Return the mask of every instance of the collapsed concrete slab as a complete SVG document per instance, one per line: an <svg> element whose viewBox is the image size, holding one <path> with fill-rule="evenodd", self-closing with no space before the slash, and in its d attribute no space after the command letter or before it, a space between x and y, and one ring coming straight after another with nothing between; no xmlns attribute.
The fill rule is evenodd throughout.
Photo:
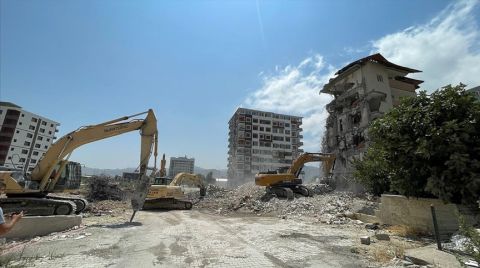
<svg viewBox="0 0 480 268"><path fill-rule="evenodd" d="M0 236L10 239L26 239L49 234L55 232L65 231L66 230L80 225L82 221L82 217L79 215L57 215L55 216L26 216L21 219L14 227L10 232L3 236Z"/></svg>
<svg viewBox="0 0 480 268"><path fill-rule="evenodd" d="M462 266L455 256L449 253L443 251L437 250L433 244L429 246L412 249L407 249L405 252L405 257L411 260L414 264L421 265L425 265L432 264L436 267L460 268Z"/></svg>

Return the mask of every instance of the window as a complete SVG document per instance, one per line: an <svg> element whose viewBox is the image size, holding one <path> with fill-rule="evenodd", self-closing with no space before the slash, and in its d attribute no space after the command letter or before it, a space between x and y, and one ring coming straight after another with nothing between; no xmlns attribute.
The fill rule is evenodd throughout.
<svg viewBox="0 0 480 268"><path fill-rule="evenodd" d="M21 153L23 154L27 154L28 152L28 150L24 149L22 149Z"/></svg>
<svg viewBox="0 0 480 268"><path fill-rule="evenodd" d="M260 129L259 127L260 131L264 131L264 127L260 127Z"/></svg>
<svg viewBox="0 0 480 268"><path fill-rule="evenodd" d="M39 136L38 135L38 140L42 141L43 139L43 137Z"/></svg>
<svg viewBox="0 0 480 268"><path fill-rule="evenodd" d="M49 125L52 127L54 127L54 125L52 124Z"/></svg>
<svg viewBox="0 0 480 268"><path fill-rule="evenodd" d="M258 138L258 134L254 133L253 136L253 138Z"/></svg>
<svg viewBox="0 0 480 268"><path fill-rule="evenodd" d="M48 146L46 145L43 147L46 149L48 149Z"/></svg>
<svg viewBox="0 0 480 268"><path fill-rule="evenodd" d="M46 121L42 121L42 125L45 126L47 125Z"/></svg>
<svg viewBox="0 0 480 268"><path fill-rule="evenodd" d="M21 117L24 117L24 114L22 112Z"/></svg>
<svg viewBox="0 0 480 268"><path fill-rule="evenodd" d="M24 144L26 146L30 146L31 143L27 141L25 141Z"/></svg>
<svg viewBox="0 0 480 268"><path fill-rule="evenodd" d="M52 131L47 132L50 134L52 134Z"/></svg>
<svg viewBox="0 0 480 268"><path fill-rule="evenodd" d="M47 142L50 142L50 140L51 139L47 138Z"/></svg>
<svg viewBox="0 0 480 268"><path fill-rule="evenodd" d="M35 148L40 148L40 144L35 144Z"/></svg>
<svg viewBox="0 0 480 268"><path fill-rule="evenodd" d="M37 160L33 159L31 159L30 163L34 163L33 164L37 162Z"/></svg>
<svg viewBox="0 0 480 268"><path fill-rule="evenodd" d="M250 117L246 117L246 122L251 122L251 118Z"/></svg>
<svg viewBox="0 0 480 268"><path fill-rule="evenodd" d="M22 122L19 122L19 125L22 125Z"/></svg>
<svg viewBox="0 0 480 268"><path fill-rule="evenodd" d="M258 126L254 125L253 128L253 130L258 130Z"/></svg>
<svg viewBox="0 0 480 268"><path fill-rule="evenodd" d="M31 125L29 127L30 130L35 130L35 126Z"/></svg>
<svg viewBox="0 0 480 268"><path fill-rule="evenodd" d="M287 138L286 136L285 141L290 142L290 138L288 136Z"/></svg>
<svg viewBox="0 0 480 268"><path fill-rule="evenodd" d="M19 162L25 162L26 159L24 158L20 158Z"/></svg>
<svg viewBox="0 0 480 268"><path fill-rule="evenodd" d="M33 171L34 167L31 167L27 170L32 171Z"/></svg>
<svg viewBox="0 0 480 268"><path fill-rule="evenodd" d="M246 130L251 130L251 126L250 125L246 125Z"/></svg>
<svg viewBox="0 0 480 268"><path fill-rule="evenodd" d="M264 139L264 135L262 134L260 134L260 139Z"/></svg>
<svg viewBox="0 0 480 268"><path fill-rule="evenodd" d="M246 134L246 138L250 138L251 137L251 133L247 132Z"/></svg>
<svg viewBox="0 0 480 268"><path fill-rule="evenodd" d="M289 130L285 130L285 134L290 134L290 131Z"/></svg>
<svg viewBox="0 0 480 268"><path fill-rule="evenodd" d="M33 136L33 134L29 133L27 133L27 138L32 138Z"/></svg>
<svg viewBox="0 0 480 268"><path fill-rule="evenodd" d="M290 124L289 123L285 123L285 127L290 127Z"/></svg>
<svg viewBox="0 0 480 268"><path fill-rule="evenodd" d="M17 129L16 133L18 134L19 132Z"/></svg>
<svg viewBox="0 0 480 268"><path fill-rule="evenodd" d="M31 121L36 123L38 120L37 118L32 117Z"/></svg>
<svg viewBox="0 0 480 268"><path fill-rule="evenodd" d="M9 156L8 159L9 160L12 158Z"/></svg>
<svg viewBox="0 0 480 268"><path fill-rule="evenodd" d="M18 139L13 139L13 142L16 142L17 140Z"/></svg>
<svg viewBox="0 0 480 268"><path fill-rule="evenodd" d="M43 133L45 132L45 129L44 128L40 128L40 132Z"/></svg>
<svg viewBox="0 0 480 268"><path fill-rule="evenodd" d="M253 123L258 123L258 119L254 118L253 119Z"/></svg>
<svg viewBox="0 0 480 268"><path fill-rule="evenodd" d="M0 109L0 114L4 113L2 112L4 111Z"/></svg>
<svg viewBox="0 0 480 268"><path fill-rule="evenodd" d="M382 75L377 75L377 81L379 82L383 82L383 78Z"/></svg>
<svg viewBox="0 0 480 268"><path fill-rule="evenodd" d="M11 151L14 151L14 148L12 146Z"/></svg>
<svg viewBox="0 0 480 268"><path fill-rule="evenodd" d="M38 156L39 152L38 151L34 151L33 154L34 156Z"/></svg>
<svg viewBox="0 0 480 268"><path fill-rule="evenodd" d="M271 132L271 128L266 128L266 132Z"/></svg>

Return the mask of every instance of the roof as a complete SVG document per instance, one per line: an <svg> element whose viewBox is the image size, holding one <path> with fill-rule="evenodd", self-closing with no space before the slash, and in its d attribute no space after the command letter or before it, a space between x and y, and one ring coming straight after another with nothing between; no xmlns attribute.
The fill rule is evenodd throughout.
<svg viewBox="0 0 480 268"><path fill-rule="evenodd" d="M23 108L13 103L9 102L0 102L0 106L4 106L16 108L22 109L20 108Z"/></svg>
<svg viewBox="0 0 480 268"><path fill-rule="evenodd" d="M401 76L396 76L395 79L396 80L404 82L410 84L414 85L417 90L419 88L419 84L423 83L424 81Z"/></svg>
<svg viewBox="0 0 480 268"><path fill-rule="evenodd" d="M335 73L336 75L340 75L351 67L358 64L364 65L367 62L376 62L381 64L387 67L389 67L404 71L408 73L417 73L422 71L398 65L388 61L388 60L383 57L380 53L377 53L360 59L353 62L347 65Z"/></svg>

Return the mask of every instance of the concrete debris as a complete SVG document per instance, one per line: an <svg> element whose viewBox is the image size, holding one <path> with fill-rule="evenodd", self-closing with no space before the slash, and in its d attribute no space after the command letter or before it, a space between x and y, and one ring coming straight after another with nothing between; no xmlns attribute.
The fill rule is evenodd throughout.
<svg viewBox="0 0 480 268"><path fill-rule="evenodd" d="M346 216L352 215L351 208L353 207L354 199L350 193L342 192L333 192L329 186L324 184L309 184L305 185L315 194L311 197L305 197L297 194L294 200L288 200L275 197L265 193L265 187L256 186L253 182L249 182L231 190L211 185L207 186L207 195L195 207L215 211L219 214L240 213L251 213L257 215L276 216L282 219L302 217L313 217L324 223L333 224L345 224L352 220Z"/></svg>
<svg viewBox="0 0 480 268"><path fill-rule="evenodd" d="M375 230L379 229L379 225L378 223L374 223L372 224L367 224L366 223L365 228L371 230Z"/></svg>
<svg viewBox="0 0 480 268"><path fill-rule="evenodd" d="M468 238L462 235L457 233L452 236L449 243L442 243L443 248L454 252L463 253L467 252L468 248L468 246L471 242L472 241Z"/></svg>
<svg viewBox="0 0 480 268"><path fill-rule="evenodd" d="M375 233L375 238L378 240L390 241L390 236L388 234L384 233L377 233L376 235Z"/></svg>
<svg viewBox="0 0 480 268"><path fill-rule="evenodd" d="M361 244L368 245L370 245L371 241L370 242L370 237L368 236L364 236L360 237L360 240Z"/></svg>
<svg viewBox="0 0 480 268"><path fill-rule="evenodd" d="M131 209L129 204L125 201L124 201L102 200L104 201L93 202L95 203L90 203L88 207L85 209L84 213L86 217L90 216L94 216L113 215L121 214L127 210Z"/></svg>
<svg viewBox="0 0 480 268"><path fill-rule="evenodd" d="M123 192L119 186L119 184L108 177L104 176L95 176L91 181L89 185L89 189L86 199L91 202L93 201L110 200L123 200L124 196Z"/></svg>

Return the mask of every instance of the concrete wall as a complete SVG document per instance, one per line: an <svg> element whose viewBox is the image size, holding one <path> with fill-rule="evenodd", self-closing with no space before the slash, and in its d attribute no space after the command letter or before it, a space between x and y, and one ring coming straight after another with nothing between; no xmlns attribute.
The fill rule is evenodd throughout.
<svg viewBox="0 0 480 268"><path fill-rule="evenodd" d="M434 205L441 235L446 236L455 232L458 230L458 216L460 211L470 223L478 222L478 211L471 211L465 207L452 204L446 204L442 201L438 199L420 198L408 198L404 196L396 195L382 195L379 210L376 211L376 215L383 224L402 225L408 226L420 231L433 234L434 231L430 205Z"/></svg>
<svg viewBox="0 0 480 268"><path fill-rule="evenodd" d="M5 235L0 237L12 239L26 239L49 234L55 232L59 232L64 231L73 227L81 225L82 219L81 215L57 215L55 216L27 216L22 218L14 227L10 232Z"/></svg>

